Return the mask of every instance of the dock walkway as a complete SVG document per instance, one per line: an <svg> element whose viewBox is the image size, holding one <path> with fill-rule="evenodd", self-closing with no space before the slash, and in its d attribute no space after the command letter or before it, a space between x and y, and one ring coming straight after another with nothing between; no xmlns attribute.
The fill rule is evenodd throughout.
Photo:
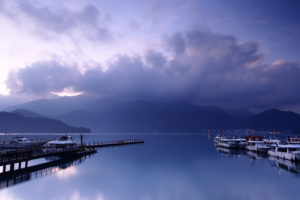
<svg viewBox="0 0 300 200"><path fill-rule="evenodd" d="M116 141L100 142L91 142L86 145L88 147L97 148L101 147L118 146L124 145L135 144L144 143L144 141L142 140L136 140L133 139L129 140L122 140Z"/></svg>
<svg viewBox="0 0 300 200"><path fill-rule="evenodd" d="M28 162L31 160L52 156L59 156L63 158L70 158L76 156L81 156L91 154L97 152L96 148L105 147L125 145L144 143L144 140L121 140L117 141L99 142L94 142L85 144L81 141L81 145L75 147L59 148L44 148L40 147L28 148L22 148L10 150L4 150L0 151L0 167L2 167L2 173L11 172L22 169L28 167ZM25 167L22 167L23 163L25 163ZM10 166L8 172L7 165Z"/></svg>

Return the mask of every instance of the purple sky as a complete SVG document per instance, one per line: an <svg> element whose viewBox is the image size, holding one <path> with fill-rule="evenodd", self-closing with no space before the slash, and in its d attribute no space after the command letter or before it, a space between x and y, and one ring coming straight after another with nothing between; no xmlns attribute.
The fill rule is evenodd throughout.
<svg viewBox="0 0 300 200"><path fill-rule="evenodd" d="M14 103L42 98L52 98L57 95L73 95L82 93L100 96L110 96L118 98L175 101L186 101L203 105L214 105L226 108L242 108L258 110L276 107L300 112L300 60L299 56L300 48L300 5L299 1L255 0L171 0L127 1L113 0L105 1L59 0L39 1L12 1L0 0L0 65L0 101L1 107Z"/></svg>

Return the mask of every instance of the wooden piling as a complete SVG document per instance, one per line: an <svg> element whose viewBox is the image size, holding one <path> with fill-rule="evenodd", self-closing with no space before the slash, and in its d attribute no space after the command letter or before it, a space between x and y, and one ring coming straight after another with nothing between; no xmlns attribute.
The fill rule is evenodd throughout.
<svg viewBox="0 0 300 200"><path fill-rule="evenodd" d="M14 163L13 163L11 164L10 165L10 171L14 171Z"/></svg>

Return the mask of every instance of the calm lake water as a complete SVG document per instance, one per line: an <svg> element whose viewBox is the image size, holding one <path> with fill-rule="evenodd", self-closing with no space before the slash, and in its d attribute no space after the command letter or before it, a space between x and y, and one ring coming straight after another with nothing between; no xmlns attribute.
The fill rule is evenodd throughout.
<svg viewBox="0 0 300 200"><path fill-rule="evenodd" d="M12 177L1 177L0 200L107 200L170 200L233 199L273 199L299 199L300 171L300 166L284 160L272 159L262 155L252 154L243 151L233 152L217 149L213 143L213 135L201 134L199 135L167 135L117 136L89 135L84 137L85 141L99 141L132 138L145 140L144 144L98 149L98 153L85 158L58 163L33 171L29 174ZM33 162L43 162L46 160L39 160ZM80 136L74 136L77 141Z"/></svg>

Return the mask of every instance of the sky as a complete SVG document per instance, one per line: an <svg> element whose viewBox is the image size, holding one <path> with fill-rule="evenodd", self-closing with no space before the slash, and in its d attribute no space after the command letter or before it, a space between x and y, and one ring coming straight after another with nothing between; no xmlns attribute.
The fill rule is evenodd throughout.
<svg viewBox="0 0 300 200"><path fill-rule="evenodd" d="M109 96L122 99L141 99L165 101L184 101L201 105L212 105L226 108L258 110L278 108L300 112L300 53L300 3L295 0L168 0L134 0L130 1L112 0L107 1L93 0L45 0L41 1L33 0L0 0L0 102L1 106L43 98L52 98L56 96L85 94L103 97Z"/></svg>

